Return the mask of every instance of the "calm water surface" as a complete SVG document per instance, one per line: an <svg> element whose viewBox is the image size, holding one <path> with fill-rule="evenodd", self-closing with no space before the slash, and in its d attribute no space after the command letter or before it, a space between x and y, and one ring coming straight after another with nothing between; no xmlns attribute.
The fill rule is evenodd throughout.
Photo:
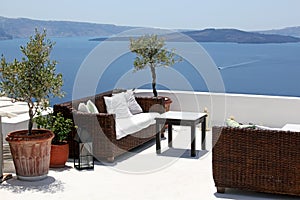
<svg viewBox="0 0 300 200"><path fill-rule="evenodd" d="M289 96L295 96L300 97L299 77L300 71L300 43L272 44L247 44L225 43L201 43L202 47L206 50L213 60L221 75L223 80L226 92L231 93L259 94ZM88 41L89 38L82 37L78 38L50 38L57 43L52 52L52 59L58 60L57 71L63 73L64 81L64 91L66 91L66 96L62 99L54 99L52 103L63 102L61 101L71 100L74 81L80 67L82 63L89 54L100 42L96 42ZM133 63L134 55L130 53L126 53L115 60L107 68L101 79L97 88L97 92L105 91L115 88L118 81L124 74L133 69ZM189 62L185 61L177 64L172 68L185 77L190 83L192 88L183 88L180 84L176 85L176 80L172 80L174 83L171 88L167 88L162 85L158 86L158 89L165 89L180 90L185 89L199 91L208 91L208 88L201 76ZM8 60L21 57L19 46L26 44L27 39L13 39L15 40L0 41L0 54L4 54ZM172 79L172 78L158 73L158 83L159 85L159 78ZM150 84L138 85L139 88L151 88ZM147 80L151 81L150 72ZM118 42L114 42L117 47ZM97 62L94 67L98 67Z"/></svg>

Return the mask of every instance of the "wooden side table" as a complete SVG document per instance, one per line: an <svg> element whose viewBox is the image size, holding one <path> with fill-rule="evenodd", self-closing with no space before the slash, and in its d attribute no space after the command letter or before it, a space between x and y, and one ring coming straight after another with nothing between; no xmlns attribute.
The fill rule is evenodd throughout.
<svg viewBox="0 0 300 200"><path fill-rule="evenodd" d="M166 124L168 125L168 146L172 148L172 125L189 126L191 127L191 156L194 157L196 156L196 125L200 123L201 123L202 128L201 147L202 150L205 150L206 142L205 143L206 131L206 120L207 114L205 113L186 112L168 111L155 118L156 122L156 150L157 154L161 154L161 136L160 131L162 127Z"/></svg>

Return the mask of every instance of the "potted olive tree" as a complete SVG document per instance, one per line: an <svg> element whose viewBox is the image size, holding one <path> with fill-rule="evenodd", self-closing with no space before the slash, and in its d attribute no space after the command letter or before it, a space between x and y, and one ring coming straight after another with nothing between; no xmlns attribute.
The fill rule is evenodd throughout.
<svg viewBox="0 0 300 200"><path fill-rule="evenodd" d="M175 49L168 50L165 43L165 39L158 36L154 34L155 35L145 35L135 39L131 38L130 41L130 51L136 54L136 57L134 61L134 70L136 71L144 69L148 67L150 68L152 79L152 86L154 98L158 96L156 88L156 67L169 67L173 65L177 62L181 61L180 57L176 56ZM170 98L166 98L166 110L168 110L171 102L172 102Z"/></svg>
<svg viewBox="0 0 300 200"><path fill-rule="evenodd" d="M51 144L50 163L50 167L53 168L57 168L64 167L67 160L69 156L69 145L67 141L68 136L69 134L72 130L72 128L75 128L71 119L65 118L64 117L61 113L51 113L45 116L40 115L33 120L37 124L37 128L41 128L48 129L52 130L55 136L54 137Z"/></svg>
<svg viewBox="0 0 300 200"><path fill-rule="evenodd" d="M31 36L27 45L21 47L20 49L23 55L22 59L19 62L16 58L13 62L7 62L4 56L2 54L0 70L0 87L1 93L11 98L15 101L20 101L27 102L29 118L27 130L20 130L9 133L6 139L8 141L13 158L17 176L19 179L32 181L42 179L47 176L49 168L51 141L54 136L51 130L43 129L33 129L33 119L38 112L46 109L49 105L49 97L59 97L63 96L61 89L63 83L62 74L56 74L56 61L50 59L50 54L54 44L50 40L46 39L46 31L40 32L36 29L34 36Z"/></svg>

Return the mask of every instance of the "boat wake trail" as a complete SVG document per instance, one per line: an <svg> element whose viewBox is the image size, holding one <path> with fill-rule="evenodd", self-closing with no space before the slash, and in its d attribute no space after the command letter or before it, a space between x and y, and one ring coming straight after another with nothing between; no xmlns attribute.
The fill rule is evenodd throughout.
<svg viewBox="0 0 300 200"><path fill-rule="evenodd" d="M258 60L253 60L251 61L243 62L239 63L226 66L222 67L218 67L219 70L227 69L232 68L246 67L244 66L250 64L255 63L260 61Z"/></svg>

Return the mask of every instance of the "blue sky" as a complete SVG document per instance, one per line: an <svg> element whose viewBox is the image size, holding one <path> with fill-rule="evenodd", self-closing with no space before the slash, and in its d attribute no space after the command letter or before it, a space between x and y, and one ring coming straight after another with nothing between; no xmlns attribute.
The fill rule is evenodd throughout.
<svg viewBox="0 0 300 200"><path fill-rule="evenodd" d="M122 25L150 27L177 29L193 29L216 28L237 28L243 30L259 30L274 29L295 26L300 26L300 0L146 0L77 0L53 0L49 1L33 0L0 0L0 16L16 18L21 17L46 20L59 20L78 21L100 23Z"/></svg>

